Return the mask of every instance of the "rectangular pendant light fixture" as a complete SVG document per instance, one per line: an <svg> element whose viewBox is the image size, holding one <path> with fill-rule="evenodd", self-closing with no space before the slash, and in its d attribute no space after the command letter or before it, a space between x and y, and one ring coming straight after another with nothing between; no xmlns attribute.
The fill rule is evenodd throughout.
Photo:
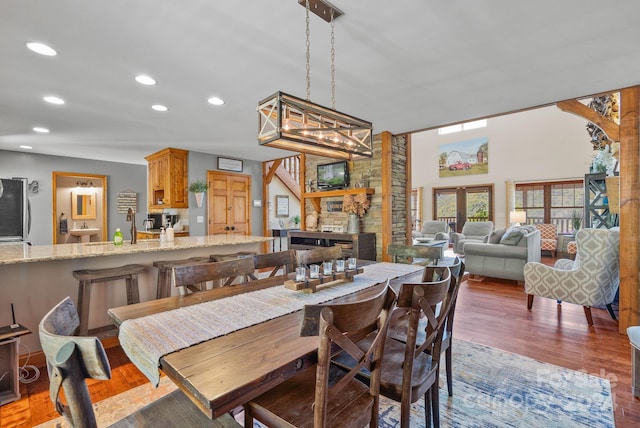
<svg viewBox="0 0 640 428"><path fill-rule="evenodd" d="M262 145L291 151L347 160L373 156L372 143L372 123L356 118L326 107L277 91L275 94L259 102L258 108L259 118L258 143Z"/></svg>

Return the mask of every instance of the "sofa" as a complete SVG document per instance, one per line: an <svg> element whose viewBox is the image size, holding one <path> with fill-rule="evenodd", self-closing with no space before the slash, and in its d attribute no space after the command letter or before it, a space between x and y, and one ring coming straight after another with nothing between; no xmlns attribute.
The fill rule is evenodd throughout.
<svg viewBox="0 0 640 428"><path fill-rule="evenodd" d="M465 255L464 260L467 272L471 275L477 275L514 280L524 283L524 267L527 262L541 262L541 238L540 231L532 226L518 226L505 230L498 230L491 233L485 242L481 243L468 242L464 245Z"/></svg>
<svg viewBox="0 0 640 428"><path fill-rule="evenodd" d="M461 233L452 233L453 247L453 251L458 254L464 254L464 247L466 243L473 242L480 243L485 242L486 239L493 230L493 221L485 221L471 222L467 221L463 226Z"/></svg>
<svg viewBox="0 0 640 428"><path fill-rule="evenodd" d="M413 238L416 242L420 243L424 243L429 242L435 240L449 240L449 235L448 233L449 227L447 223L443 221L425 221L422 227L421 232L413 232Z"/></svg>

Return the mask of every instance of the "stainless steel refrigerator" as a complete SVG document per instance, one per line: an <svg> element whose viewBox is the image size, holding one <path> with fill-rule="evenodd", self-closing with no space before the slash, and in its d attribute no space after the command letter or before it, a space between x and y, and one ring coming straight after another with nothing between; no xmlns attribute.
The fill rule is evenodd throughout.
<svg viewBox="0 0 640 428"><path fill-rule="evenodd" d="M30 228L30 209L27 190L29 181L25 178L12 178L10 179L0 179L0 243L17 242L28 242L28 236Z"/></svg>

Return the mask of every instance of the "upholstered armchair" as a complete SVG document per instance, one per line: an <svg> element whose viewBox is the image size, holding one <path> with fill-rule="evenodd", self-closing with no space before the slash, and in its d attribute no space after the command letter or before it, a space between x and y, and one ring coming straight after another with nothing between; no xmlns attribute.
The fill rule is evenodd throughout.
<svg viewBox="0 0 640 428"><path fill-rule="evenodd" d="M449 227L447 223L443 221L424 221L421 232L415 233L413 237L416 241L421 242L429 242L433 240L449 240L449 236L448 231Z"/></svg>
<svg viewBox="0 0 640 428"><path fill-rule="evenodd" d="M527 308L531 310L534 296L538 296L556 299L560 305L561 301L582 305L589 325L593 325L591 306L606 306L612 318L616 319L611 306L619 286L619 231L603 229L582 229L577 232L577 252L575 260L561 259L552 267L539 263L527 263L524 268L525 291L528 296Z"/></svg>
<svg viewBox="0 0 640 428"><path fill-rule="evenodd" d="M554 224L535 224L535 227L540 230L541 236L541 251L550 251L552 256L552 257L556 258L557 240L558 239L557 232L557 226Z"/></svg>
<svg viewBox="0 0 640 428"><path fill-rule="evenodd" d="M471 222L467 221L464 225L461 233L453 233L452 235L454 252L460 254L464 254L464 245L468 242L487 242L488 236L493 230L493 221L487 221Z"/></svg>

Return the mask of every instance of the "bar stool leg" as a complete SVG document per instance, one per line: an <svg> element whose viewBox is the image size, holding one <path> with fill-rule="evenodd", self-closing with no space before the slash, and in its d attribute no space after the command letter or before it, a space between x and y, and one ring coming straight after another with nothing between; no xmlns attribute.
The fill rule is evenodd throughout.
<svg viewBox="0 0 640 428"><path fill-rule="evenodd" d="M170 296L170 287L171 281L170 274L170 270L166 269L167 268L163 268L158 270L158 278L157 293L156 298L158 299Z"/></svg>
<svg viewBox="0 0 640 428"><path fill-rule="evenodd" d="M81 280L79 284L78 303L78 313L80 322L79 333L80 336L88 336L88 325L90 304L91 286L91 281Z"/></svg>
<svg viewBox="0 0 640 428"><path fill-rule="evenodd" d="M138 285L137 274L133 274L126 278L127 304L132 304L140 302Z"/></svg>

